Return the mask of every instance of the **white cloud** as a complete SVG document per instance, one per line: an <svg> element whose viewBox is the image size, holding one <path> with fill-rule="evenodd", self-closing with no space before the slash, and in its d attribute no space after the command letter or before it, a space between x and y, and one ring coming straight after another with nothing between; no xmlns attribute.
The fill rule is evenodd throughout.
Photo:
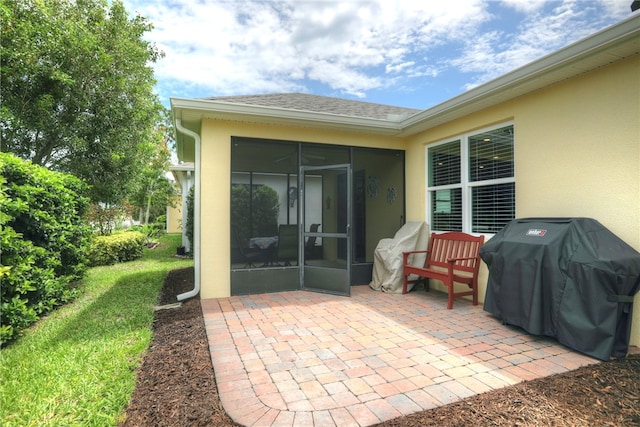
<svg viewBox="0 0 640 427"><path fill-rule="evenodd" d="M596 4L604 9L604 16L610 16L615 17L618 19L622 19L629 16L631 12L631 6L632 0L593 0Z"/></svg>
<svg viewBox="0 0 640 427"><path fill-rule="evenodd" d="M327 1L236 2L226 1L198 3L179 0L168 3L157 1L135 3L129 2L127 7L149 18L156 28L148 35L166 55L157 65L156 72L158 79L173 79L210 88L212 95L303 89L303 79L309 78L346 93L360 96L367 90L384 86L383 75L403 72L415 52L443 43L447 39L462 37L478 22L487 19L480 0L455 1L451 2ZM380 68L380 76L368 75L372 68Z"/></svg>
<svg viewBox="0 0 640 427"><path fill-rule="evenodd" d="M541 9L549 1L545 0L500 0L506 6L514 9L519 12L530 13Z"/></svg>
<svg viewBox="0 0 640 427"><path fill-rule="evenodd" d="M202 96L208 96L309 90L310 80L333 91L363 98L369 90L391 87L411 87L409 80L439 76L443 71L471 73L472 85L497 76L592 32L602 22L584 22L590 10L607 11L602 21L614 14L623 15L621 4L630 0L617 0L613 3L603 0L590 2L526 0L504 0L498 4L489 0L407 1L366 0L338 1L325 0L237 1L226 0L195 2L188 0L125 0L126 9L149 18L156 28L147 35L166 56L155 65L156 77L165 88L198 87ZM497 4L523 14L516 33L507 33L499 28L491 28ZM447 52L447 58L435 57L436 52Z"/></svg>
<svg viewBox="0 0 640 427"><path fill-rule="evenodd" d="M538 2L529 11L538 10L527 15L520 24L516 32L508 34L498 31L487 32L468 42L462 55L449 61L451 65L467 73L475 73L475 78L463 87L469 89L517 68L570 44L593 33L604 26L603 22L621 17L603 14L596 3L576 0L546 2L554 7L548 12L544 12ZM619 15L620 9L613 7L607 10ZM519 0L505 0L506 3L521 4Z"/></svg>

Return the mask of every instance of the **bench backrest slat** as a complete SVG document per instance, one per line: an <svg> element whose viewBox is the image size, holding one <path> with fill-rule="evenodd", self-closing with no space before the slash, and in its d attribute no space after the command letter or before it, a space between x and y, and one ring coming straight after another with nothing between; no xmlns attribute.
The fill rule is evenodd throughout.
<svg viewBox="0 0 640 427"><path fill-rule="evenodd" d="M448 266L447 259L456 258L465 258L472 257L472 259L456 261L454 268L458 270L472 273L477 272L479 265L477 261L479 254L479 250L484 240L484 236L474 236L460 232L449 232L440 234L432 233L429 243L429 253L425 261L425 269L433 266L444 267Z"/></svg>

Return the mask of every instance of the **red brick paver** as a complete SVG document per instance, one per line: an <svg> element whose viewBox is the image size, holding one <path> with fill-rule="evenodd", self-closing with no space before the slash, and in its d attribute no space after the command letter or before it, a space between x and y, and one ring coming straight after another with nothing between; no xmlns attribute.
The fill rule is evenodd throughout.
<svg viewBox="0 0 640 427"><path fill-rule="evenodd" d="M300 291L203 300L202 306L215 374L223 407L235 422L248 426L367 426L401 416L461 400L470 396L536 378L575 369L598 361L560 345L554 340L530 335L521 329L504 325L470 302L459 299L453 310L446 310L446 295L419 291L403 295L376 292L365 286L352 287L350 298Z"/></svg>

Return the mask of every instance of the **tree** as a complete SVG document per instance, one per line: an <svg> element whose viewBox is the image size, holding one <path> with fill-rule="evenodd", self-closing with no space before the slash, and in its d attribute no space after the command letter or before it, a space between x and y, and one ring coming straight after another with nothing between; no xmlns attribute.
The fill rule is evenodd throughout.
<svg viewBox="0 0 640 427"><path fill-rule="evenodd" d="M154 128L161 120L162 106L153 91L155 82L150 64L158 60L161 54L154 45L141 37L153 27L141 16L130 18L120 0L3 0L0 10L2 20L0 124L2 150L55 170L71 173L91 184L91 201L115 205L125 199L142 171L141 164L147 164L154 151Z"/></svg>
<svg viewBox="0 0 640 427"><path fill-rule="evenodd" d="M139 183L130 204L139 207L139 219L140 223L147 224L158 216L165 214L167 205L174 203L173 199L177 191L165 174L169 169L171 153L168 145L171 140L172 129L168 115L165 115L164 124L157 126L153 135L155 142L153 146L153 154L146 165L144 165Z"/></svg>

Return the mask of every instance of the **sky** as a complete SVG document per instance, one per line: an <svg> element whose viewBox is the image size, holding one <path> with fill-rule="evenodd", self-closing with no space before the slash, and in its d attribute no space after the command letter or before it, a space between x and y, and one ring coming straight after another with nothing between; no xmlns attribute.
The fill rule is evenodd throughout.
<svg viewBox="0 0 640 427"><path fill-rule="evenodd" d="M307 1L303 0L123 0L129 13L144 16L155 27L143 36L165 54L154 66L156 89L162 103L168 106L170 97L192 98L273 93L298 92L421 109L431 107L544 56L631 16L631 0L354 0L348 1L326 0Z"/></svg>

